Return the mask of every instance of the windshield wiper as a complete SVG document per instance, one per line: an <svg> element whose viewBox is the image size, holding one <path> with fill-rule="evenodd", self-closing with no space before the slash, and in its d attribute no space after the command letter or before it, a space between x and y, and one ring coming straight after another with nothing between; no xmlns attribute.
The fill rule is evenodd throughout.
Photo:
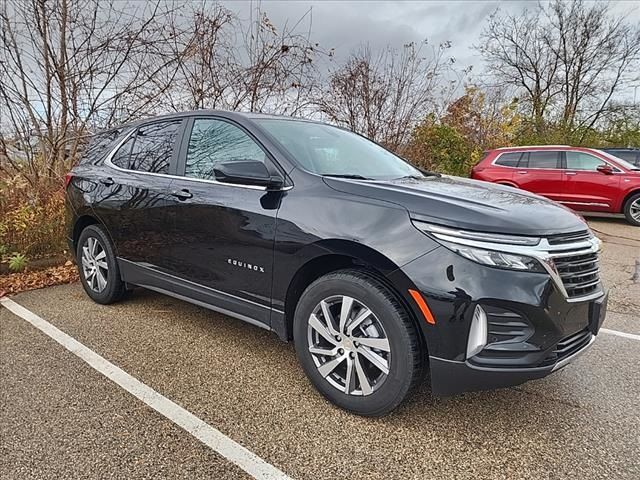
<svg viewBox="0 0 640 480"><path fill-rule="evenodd" d="M356 174L322 174L322 176L332 177L339 178L355 179L368 180L374 180L371 178Z"/></svg>
<svg viewBox="0 0 640 480"><path fill-rule="evenodd" d="M440 173L427 170L419 169L422 174L428 177L432 177L430 176L437 177L441 177L442 175Z"/></svg>
<svg viewBox="0 0 640 480"><path fill-rule="evenodd" d="M420 170L423 176L413 175L408 175L397 178L397 180L404 179L412 179L419 180L426 177L441 177L441 174L436 172L426 171Z"/></svg>

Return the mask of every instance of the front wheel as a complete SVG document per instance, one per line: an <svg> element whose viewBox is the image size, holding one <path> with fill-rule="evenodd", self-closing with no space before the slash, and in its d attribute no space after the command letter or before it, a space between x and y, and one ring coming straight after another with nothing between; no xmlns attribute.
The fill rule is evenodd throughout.
<svg viewBox="0 0 640 480"><path fill-rule="evenodd" d="M640 226L640 193L636 193L629 198L625 204L624 209L624 213L627 220L630 224L636 226Z"/></svg>
<svg viewBox="0 0 640 480"><path fill-rule="evenodd" d="M294 340L298 358L306 374L318 391L329 400L340 407L358 414L368 416L381 416L396 408L406 397L421 377L422 365L422 354L417 331L410 316L390 290L375 277L365 272L356 270L344 270L323 276L308 287L302 295L296 309L294 321Z"/></svg>

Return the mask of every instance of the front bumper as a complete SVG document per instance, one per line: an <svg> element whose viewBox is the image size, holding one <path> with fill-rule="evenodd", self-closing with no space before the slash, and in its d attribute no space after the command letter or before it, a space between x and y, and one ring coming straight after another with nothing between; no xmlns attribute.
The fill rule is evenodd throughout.
<svg viewBox="0 0 640 480"><path fill-rule="evenodd" d="M439 396L447 396L469 391L487 390L518 385L531 380L542 378L567 365L587 351L595 341L595 335L591 334L587 343L581 348L570 355L549 366L516 368L496 367L484 367L476 365L468 361L464 362L453 361L429 356L433 394Z"/></svg>
<svg viewBox="0 0 640 480"><path fill-rule="evenodd" d="M530 380L544 377L568 364L588 350L594 342L606 314L607 296L600 284L598 293L583 301L568 300L550 276L545 274L496 269L481 265L461 257L445 248L440 248L404 266L397 272L396 281L403 277L421 291L436 320L435 325L420 321L429 355L433 395L443 396L476 390L483 390L517 385ZM479 354L466 358L467 342L474 309L478 304L486 311L488 327L487 344ZM422 318L418 311L415 318Z"/></svg>

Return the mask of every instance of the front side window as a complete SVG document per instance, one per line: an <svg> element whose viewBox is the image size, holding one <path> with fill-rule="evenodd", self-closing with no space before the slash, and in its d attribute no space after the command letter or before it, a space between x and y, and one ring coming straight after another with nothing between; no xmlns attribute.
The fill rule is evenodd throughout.
<svg viewBox="0 0 640 480"><path fill-rule="evenodd" d="M186 177L210 180L215 180L214 168L223 163L252 160L266 163L266 154L258 144L241 128L228 122L216 119L195 119L188 146L185 170Z"/></svg>
<svg viewBox="0 0 640 480"><path fill-rule="evenodd" d="M559 164L560 152L554 151L533 151L529 153L528 168L543 169L555 169L559 168Z"/></svg>
<svg viewBox="0 0 640 480"><path fill-rule="evenodd" d="M254 120L276 139L305 170L321 175L334 176L356 176L371 179L391 179L412 176L422 176L421 172L407 163L399 157L366 138L339 128L320 123L283 119L261 118Z"/></svg>
<svg viewBox="0 0 640 480"><path fill-rule="evenodd" d="M566 151L566 167L570 170L579 170L596 171L598 166L606 164L602 159L586 153L571 151Z"/></svg>
<svg viewBox="0 0 640 480"><path fill-rule="evenodd" d="M172 121L170 122L160 122L140 127L134 135L135 139L129 162L129 169L142 172L165 174L169 174L169 167L181 121Z"/></svg>

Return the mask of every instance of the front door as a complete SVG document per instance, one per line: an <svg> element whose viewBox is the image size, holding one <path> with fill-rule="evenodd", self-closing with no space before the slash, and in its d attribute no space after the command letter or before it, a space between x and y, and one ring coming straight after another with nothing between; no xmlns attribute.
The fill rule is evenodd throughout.
<svg viewBox="0 0 640 480"><path fill-rule="evenodd" d="M566 173L568 192L567 198L563 203L575 210L608 212L613 208L619 195L620 176L614 170L613 174L602 173L596 169L601 165L608 165L605 160L589 153L574 151L565 151Z"/></svg>
<svg viewBox="0 0 640 480"><path fill-rule="evenodd" d="M267 164L272 162L267 153L248 132L238 125L222 118L203 117L190 119L180 159L179 175L183 177L174 183L172 189L189 197L176 197L170 212L172 226L169 246L173 263L171 267L175 275L193 284L193 288L204 295L210 294L212 303L263 321L268 324L270 314L273 253L277 210L281 192L267 192L264 187L223 183L215 180L214 169L218 164L236 161L257 160Z"/></svg>

